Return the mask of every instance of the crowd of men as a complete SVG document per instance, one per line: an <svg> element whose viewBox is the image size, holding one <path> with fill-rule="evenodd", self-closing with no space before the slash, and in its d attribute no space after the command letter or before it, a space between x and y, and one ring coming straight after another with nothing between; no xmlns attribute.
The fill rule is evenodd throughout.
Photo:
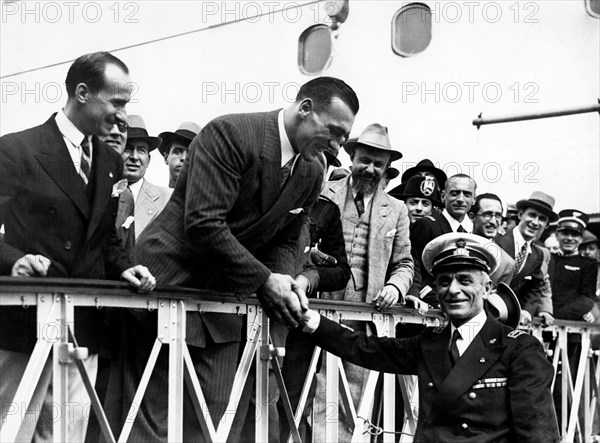
<svg viewBox="0 0 600 443"><path fill-rule="evenodd" d="M600 323L598 266L600 262L599 239L587 230L588 215L572 208L555 213L553 197L540 190L508 207L496 194L480 192L474 179L462 173L449 177L426 158L402 174L400 185L386 193L388 182L400 174L391 164L401 158L382 123L369 124L356 139L349 139L360 102L351 87L335 77L318 77L301 86L295 101L288 108L261 113L224 115L201 126L185 121L174 131L150 135L141 116L126 114L131 82L127 65L107 52L81 55L70 67L66 80L68 102L40 126L0 137L0 222L5 228L0 244L1 275L125 280L138 291L151 291L156 284L224 291L243 297L255 293L274 324L272 343L286 349L282 370L293 409L297 404L315 344L342 357L354 402L362 395L365 368L419 376L420 412L416 441L558 441L551 393L552 369L539 342L516 328L538 317L548 326L557 318ZM75 328L78 342L90 350L85 365L92 381L98 380L114 433L120 433L157 335L155 312L125 311L106 316L101 309L77 308ZM235 315L188 312L186 342L214 424L225 415L245 333L244 318ZM311 297L369 303L381 311L402 303L424 312L433 307L444 310L450 325L441 331L397 329L397 339L380 339L370 322L345 322L354 333L322 318L309 308ZM35 342L35 311L18 308L0 308L0 399L4 421ZM162 351L135 420L129 441L166 441L168 353ZM47 362L17 440L52 440L52 370ZM68 429L72 441L85 441L88 424L83 408L90 402L74 363L68 395L76 407ZM230 433L231 441L247 440L254 427L253 396L248 382ZM276 384L271 382L269 441L288 440L289 428ZM157 148L169 169L169 188L158 187L144 178L153 152ZM184 400L184 441L201 441L204 434L188 395ZM325 406L322 394L323 379L318 379L309 396L317 417ZM300 427L322 442L318 421L304 417ZM353 163L349 171L341 168L337 155L344 148ZM557 245L553 254L544 246L555 238ZM494 307L496 299L504 299L505 309Z"/></svg>

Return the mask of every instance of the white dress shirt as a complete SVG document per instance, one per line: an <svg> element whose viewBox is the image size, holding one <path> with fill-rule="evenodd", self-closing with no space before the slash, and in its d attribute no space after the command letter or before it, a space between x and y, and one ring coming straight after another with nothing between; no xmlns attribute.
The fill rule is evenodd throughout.
<svg viewBox="0 0 600 443"><path fill-rule="evenodd" d="M465 229L467 233L472 233L473 229L473 224L470 218L466 214L462 222L460 222L450 215L448 211L445 208L442 213L442 214L448 221L450 225L453 232L458 232L458 228L462 225L463 229Z"/></svg>
<svg viewBox="0 0 600 443"><path fill-rule="evenodd" d="M461 336L456 342L458 350L460 356L464 355L463 354L483 327L487 319L486 312L483 310L470 320L457 328L451 323L451 338L453 335L455 330L458 329ZM448 345L450 349L451 341Z"/></svg>
<svg viewBox="0 0 600 443"><path fill-rule="evenodd" d="M61 110L56 115L55 119L57 126L63 137L64 141L72 160L77 173L81 173L81 165L80 167L82 153L81 144L85 137L83 133L68 119L63 110ZM90 168L91 166L91 160L93 157L93 148L90 137L89 143L90 147Z"/></svg>

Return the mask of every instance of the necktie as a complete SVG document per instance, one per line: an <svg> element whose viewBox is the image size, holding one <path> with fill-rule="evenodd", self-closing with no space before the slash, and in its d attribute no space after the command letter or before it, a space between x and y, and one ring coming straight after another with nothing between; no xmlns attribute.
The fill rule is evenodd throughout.
<svg viewBox="0 0 600 443"><path fill-rule="evenodd" d="M450 348L450 359L453 366L454 366L460 357L460 356L457 345L457 341L462 338L460 333L458 329L455 329L453 334L452 337Z"/></svg>
<svg viewBox="0 0 600 443"><path fill-rule="evenodd" d="M362 192L358 192L354 200L355 200L356 207L360 218L361 215L362 216L365 210L364 198L364 194Z"/></svg>
<svg viewBox="0 0 600 443"><path fill-rule="evenodd" d="M120 226L117 226L117 233L122 245L129 255L133 248L135 241L135 223L133 218L135 205L132 192L128 186L122 192L119 199L119 204L121 216L121 220L119 220Z"/></svg>
<svg viewBox="0 0 600 443"><path fill-rule="evenodd" d="M288 162L281 167L280 178L280 189L282 189L287 180L291 174L292 167L295 159L294 155Z"/></svg>
<svg viewBox="0 0 600 443"><path fill-rule="evenodd" d="M86 135L80 145L82 152L81 156L80 169L80 174L86 186L88 185L90 175L91 161L90 149L89 140Z"/></svg>
<svg viewBox="0 0 600 443"><path fill-rule="evenodd" d="M515 258L514 269L513 274L513 278L518 274L522 267L525 261L527 253L527 243L524 243L522 247Z"/></svg>
<svg viewBox="0 0 600 443"><path fill-rule="evenodd" d="M467 233L467 232L462 225L459 225L458 229L457 230L458 233Z"/></svg>

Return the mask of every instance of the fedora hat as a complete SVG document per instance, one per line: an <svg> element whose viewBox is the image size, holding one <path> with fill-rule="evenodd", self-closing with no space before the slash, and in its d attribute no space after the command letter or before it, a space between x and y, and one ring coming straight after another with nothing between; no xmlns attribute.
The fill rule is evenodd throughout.
<svg viewBox="0 0 600 443"><path fill-rule="evenodd" d="M199 125L193 122L184 122L173 132L165 131L159 135L163 141L159 147L159 151L165 156L169 154L169 150L172 142L177 141L187 148L193 139L202 129Z"/></svg>
<svg viewBox="0 0 600 443"><path fill-rule="evenodd" d="M515 294L507 284L503 283L499 283L495 291L489 294L484 305L486 309L495 319L514 329L518 327L521 315L521 306Z"/></svg>
<svg viewBox="0 0 600 443"><path fill-rule="evenodd" d="M444 171L434 166L433 162L428 159L424 159L419 161L416 166L409 168L402 174L401 181L403 183L407 182L411 177L418 174L422 172L428 172L432 174L436 179L439 188L442 190L444 189L447 176Z"/></svg>
<svg viewBox="0 0 600 443"><path fill-rule="evenodd" d="M391 190L388 194L400 200L406 201L409 198L421 198L430 200L433 205L441 208L444 206L441 200L441 194L434 181L431 177L417 176L413 176L407 182L400 185Z"/></svg>
<svg viewBox="0 0 600 443"><path fill-rule="evenodd" d="M356 147L360 146L364 146L388 152L391 154L391 161L399 160L403 155L398 151L392 149L387 127L375 123L367 126L358 138L349 139L343 146L346 152L351 155Z"/></svg>
<svg viewBox="0 0 600 443"><path fill-rule="evenodd" d="M519 200L516 204L516 208L519 210L523 210L529 207L536 209L548 215L550 222L554 222L558 220L559 216L553 210L555 199L551 196L543 192L539 191L534 191L528 199Z"/></svg>
<svg viewBox="0 0 600 443"><path fill-rule="evenodd" d="M587 230L585 230L583 234L582 242L580 246L586 245L588 244L595 243L599 245L600 247L600 242L597 236L595 235L591 232Z"/></svg>
<svg viewBox="0 0 600 443"><path fill-rule="evenodd" d="M149 151L156 149L161 143L162 139L159 137L153 137L148 134L145 123L142 117L138 115L128 115L127 120L128 127L127 134L127 144L131 141L138 140L144 140L148 142L149 146Z"/></svg>

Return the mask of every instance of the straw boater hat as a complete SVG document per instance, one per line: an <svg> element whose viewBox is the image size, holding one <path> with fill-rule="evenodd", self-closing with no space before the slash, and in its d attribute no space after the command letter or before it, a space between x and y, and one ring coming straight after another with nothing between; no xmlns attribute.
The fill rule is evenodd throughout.
<svg viewBox="0 0 600 443"><path fill-rule="evenodd" d="M536 209L546 214L549 218L551 222L557 221L559 217L553 210L555 199L551 196L543 192L539 191L534 191L528 199L521 200L516 203L517 210L523 210L529 207Z"/></svg>
<svg viewBox="0 0 600 443"><path fill-rule="evenodd" d="M176 141L187 147L198 133L200 132L202 128L194 122L182 122L175 132L169 132L167 131L159 134L163 141L159 148L159 150L163 156L168 155L172 142Z"/></svg>
<svg viewBox="0 0 600 443"><path fill-rule="evenodd" d="M159 137L152 137L148 134L145 123L142 117L138 115L128 115L127 120L128 128L127 133L127 142L138 140L144 140L148 142L149 146L149 151L156 149L161 143L162 139Z"/></svg>
<svg viewBox="0 0 600 443"><path fill-rule="evenodd" d="M518 327L521 315L521 306L516 296L509 286L504 283L499 283L495 291L489 294L484 304L486 310L495 318L501 322L515 329Z"/></svg>
<svg viewBox="0 0 600 443"><path fill-rule="evenodd" d="M364 146L388 152L391 154L391 161L399 160L403 155L398 151L392 149L387 128L379 124L375 123L367 126L358 138L351 139L343 145L346 152L351 155L356 147L360 146Z"/></svg>

